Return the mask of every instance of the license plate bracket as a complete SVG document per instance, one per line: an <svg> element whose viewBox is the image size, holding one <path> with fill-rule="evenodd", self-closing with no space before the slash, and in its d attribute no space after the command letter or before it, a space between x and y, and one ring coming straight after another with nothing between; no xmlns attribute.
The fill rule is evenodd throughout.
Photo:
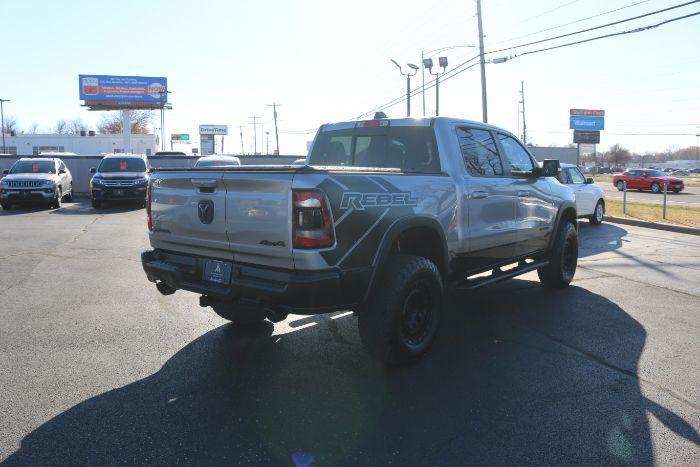
<svg viewBox="0 0 700 467"><path fill-rule="evenodd" d="M232 268L232 264L229 262L214 260L206 260L204 264L203 275L203 280L220 284L229 284L230 282Z"/></svg>

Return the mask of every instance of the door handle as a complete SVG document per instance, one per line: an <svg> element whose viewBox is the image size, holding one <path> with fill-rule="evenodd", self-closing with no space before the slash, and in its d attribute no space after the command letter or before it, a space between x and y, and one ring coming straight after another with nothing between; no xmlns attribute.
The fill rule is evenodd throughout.
<svg viewBox="0 0 700 467"><path fill-rule="evenodd" d="M526 197L530 195L530 192L525 190L521 190L517 192L518 197Z"/></svg>
<svg viewBox="0 0 700 467"><path fill-rule="evenodd" d="M215 188L217 184L217 179L192 179L191 181L193 185L194 186L198 188Z"/></svg>
<svg viewBox="0 0 700 467"><path fill-rule="evenodd" d="M485 191L474 191L473 193L472 191L471 198L474 199L483 199L488 197L488 193Z"/></svg>

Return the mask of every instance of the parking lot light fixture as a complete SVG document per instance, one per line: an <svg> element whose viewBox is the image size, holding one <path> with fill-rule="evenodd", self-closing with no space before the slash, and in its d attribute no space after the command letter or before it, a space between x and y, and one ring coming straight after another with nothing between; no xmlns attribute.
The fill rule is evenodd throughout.
<svg viewBox="0 0 700 467"><path fill-rule="evenodd" d="M419 68L417 65L409 63L407 65L408 68L414 72L404 72L402 67L395 59L389 59L399 70L402 75L406 76L406 92L407 112L407 116L410 117L411 110L410 107L410 78L416 74Z"/></svg>
<svg viewBox="0 0 700 467"><path fill-rule="evenodd" d="M436 107L435 111L436 116L439 116L439 76L444 73L448 65L448 61L447 57L443 56L438 58L438 64L442 71L436 71L435 73L432 71L433 67L433 59L429 58L423 60L423 66L428 69L431 75L435 76L436 102Z"/></svg>

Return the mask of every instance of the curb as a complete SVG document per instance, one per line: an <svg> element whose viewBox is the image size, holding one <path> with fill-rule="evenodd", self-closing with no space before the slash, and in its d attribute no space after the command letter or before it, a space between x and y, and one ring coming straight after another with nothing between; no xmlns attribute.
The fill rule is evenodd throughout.
<svg viewBox="0 0 700 467"><path fill-rule="evenodd" d="M605 215L603 218L604 221L614 223L629 225L673 232L700 236L700 228L690 227L670 224L639 220L635 219L624 218Z"/></svg>

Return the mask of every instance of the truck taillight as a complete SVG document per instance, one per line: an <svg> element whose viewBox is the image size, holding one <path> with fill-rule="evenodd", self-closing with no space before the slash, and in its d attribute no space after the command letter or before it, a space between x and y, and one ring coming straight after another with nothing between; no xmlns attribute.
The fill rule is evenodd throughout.
<svg viewBox="0 0 700 467"><path fill-rule="evenodd" d="M146 206L147 220L147 224L149 231L153 229L151 213L151 200L152 196L151 194L152 188L150 184L148 185L146 192Z"/></svg>
<svg viewBox="0 0 700 467"><path fill-rule="evenodd" d="M334 242L333 227L327 200L322 193L314 191L293 191L292 221L293 235L293 244L294 248L304 248L308 249L321 248L331 246Z"/></svg>

